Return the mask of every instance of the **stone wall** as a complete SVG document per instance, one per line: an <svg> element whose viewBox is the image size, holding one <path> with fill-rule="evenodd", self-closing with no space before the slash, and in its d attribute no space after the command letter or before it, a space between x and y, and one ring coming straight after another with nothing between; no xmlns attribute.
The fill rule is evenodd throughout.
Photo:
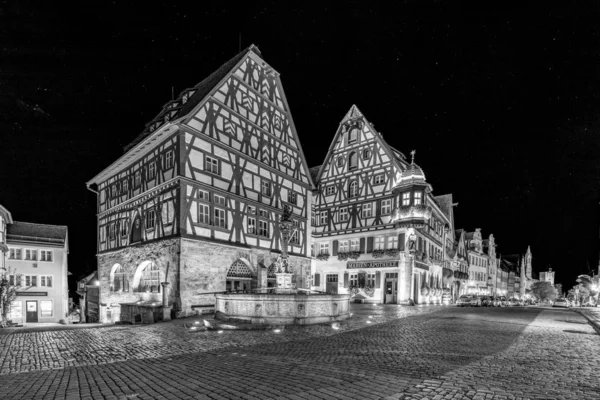
<svg viewBox="0 0 600 400"><path fill-rule="evenodd" d="M179 245L180 239L169 239L131 247L98 256L98 274L100 286L100 322L112 322L119 321L120 308L117 304L141 301L149 301L162 302L162 288L160 293L135 292L134 281L134 275L139 265L146 261L152 261L157 265L160 272L160 282L166 281L170 283L169 303L176 310L181 309L179 290ZM115 264L120 264L129 280L129 291L111 291L110 273ZM111 312L109 320L106 312L107 306Z"/></svg>
<svg viewBox="0 0 600 400"><path fill-rule="evenodd" d="M192 312L191 305L215 304L215 293L226 291L226 278L228 270L235 261L241 259L249 264L256 277L259 266L268 267L277 260L279 253L273 253L267 250L242 248L214 243L181 238L181 286L180 290L181 302L181 310L188 313ZM301 257L290 255L288 263L294 267L295 274L310 274L310 258ZM301 280L297 278L297 283Z"/></svg>

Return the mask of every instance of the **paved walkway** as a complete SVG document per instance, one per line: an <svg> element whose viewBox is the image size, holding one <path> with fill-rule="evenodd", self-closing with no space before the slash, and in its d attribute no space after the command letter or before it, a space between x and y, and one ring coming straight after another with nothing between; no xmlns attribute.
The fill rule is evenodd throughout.
<svg viewBox="0 0 600 400"><path fill-rule="evenodd" d="M32 372L13 373L24 369L17 361L24 353L14 348L15 354L7 356L15 370L0 375L0 399L38 399L132 399L382 399L600 399L600 337L581 315L565 309L489 308L355 306L355 319L338 330L325 326L286 329L278 333L271 331L235 331L190 333L175 324L157 324L152 326L103 329L8 335L0 338L29 341L31 345L25 352L30 356ZM69 367L43 371L44 359L63 356L45 350L58 333L78 335L67 345L77 347L72 351L83 352L112 354L124 352L132 355L125 361L110 362L108 355L89 359L75 352L77 368ZM121 343L113 340L122 336ZM92 365L103 360L103 365Z"/></svg>
<svg viewBox="0 0 600 400"><path fill-rule="evenodd" d="M579 313L585 317L591 325L595 328L598 333L600 333L600 308L580 307L572 307L571 309Z"/></svg>

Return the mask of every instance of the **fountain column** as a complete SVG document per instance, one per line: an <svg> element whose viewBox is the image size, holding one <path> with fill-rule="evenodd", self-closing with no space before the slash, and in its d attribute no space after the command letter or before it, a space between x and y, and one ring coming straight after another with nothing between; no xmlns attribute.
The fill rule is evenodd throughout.
<svg viewBox="0 0 600 400"><path fill-rule="evenodd" d="M285 204L283 210L283 215L281 216L279 226L281 234L281 253L276 262L277 269L275 273L276 277L276 284L275 293L296 293L295 288L292 288L292 278L293 274L288 263L288 255L287 248L293 223L290 218L291 216L291 208Z"/></svg>

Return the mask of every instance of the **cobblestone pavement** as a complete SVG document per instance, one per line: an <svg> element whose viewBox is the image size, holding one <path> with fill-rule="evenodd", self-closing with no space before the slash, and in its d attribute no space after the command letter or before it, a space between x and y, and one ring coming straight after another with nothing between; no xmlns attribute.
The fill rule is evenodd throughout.
<svg viewBox="0 0 600 400"><path fill-rule="evenodd" d="M600 337L580 314L564 309L420 307L354 306L353 321L334 331L329 325L286 329L277 334L273 331L235 331L188 333L177 323L138 327L124 327L0 336L2 359L8 359L8 367L0 377L0 399L102 399L317 399L600 399ZM66 350L74 360L46 372L48 360L60 360ZM14 373L25 370L18 360L19 354L29 356L31 372ZM97 356L79 354L87 350ZM26 344L26 349L18 350L19 344ZM130 358L121 362L124 352Z"/></svg>
<svg viewBox="0 0 600 400"><path fill-rule="evenodd" d="M600 308L581 308L577 307L577 308L572 307L571 309L583 315L596 330L600 334Z"/></svg>

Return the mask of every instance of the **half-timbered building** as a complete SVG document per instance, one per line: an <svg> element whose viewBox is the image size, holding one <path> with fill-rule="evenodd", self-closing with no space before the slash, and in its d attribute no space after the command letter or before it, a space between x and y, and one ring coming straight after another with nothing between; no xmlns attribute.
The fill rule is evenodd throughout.
<svg viewBox="0 0 600 400"><path fill-rule="evenodd" d="M356 301L394 303L425 302L441 298L443 283L442 271L446 238L450 222L433 197L431 185L426 182L424 172L413 162L407 161L404 154L390 146L356 107L352 106L339 125L323 164L312 169L316 188L313 195L313 289L337 293L351 293Z"/></svg>
<svg viewBox="0 0 600 400"><path fill-rule="evenodd" d="M469 279L468 292L472 294L477 294L481 295L490 294L490 291L488 287L488 267L489 257L484 251L481 230L482 229L478 228L473 232L467 232L465 238L469 260L470 269L469 272Z"/></svg>
<svg viewBox="0 0 600 400"><path fill-rule="evenodd" d="M213 293L229 290L252 290L260 280L270 282L275 278L273 268L281 247L278 221L284 205L292 207L294 227L288 246L296 286L309 286L310 274L309 240L312 182L278 72L265 62L257 48L253 45L238 54L197 85L182 92L176 99L169 101L119 159L86 184L98 195L98 277L100 284L100 320L104 322L132 318L143 311L135 305L145 305L154 312L159 304L163 305L163 315L154 318L168 318L164 311L170 307L176 312L191 313L195 307L214 303Z"/></svg>
<svg viewBox="0 0 600 400"><path fill-rule="evenodd" d="M467 293L469 278L469 261L465 239L466 233L464 229L457 229L455 232L455 239L453 263L454 274L455 278L454 283L454 299L456 300L458 296L462 295Z"/></svg>

